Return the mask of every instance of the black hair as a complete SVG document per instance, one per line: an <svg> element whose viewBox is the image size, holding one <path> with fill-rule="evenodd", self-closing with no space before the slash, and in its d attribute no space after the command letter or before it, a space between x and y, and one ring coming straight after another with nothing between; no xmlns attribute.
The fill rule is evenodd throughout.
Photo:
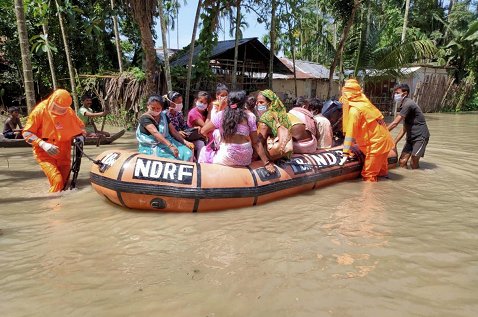
<svg viewBox="0 0 478 317"><path fill-rule="evenodd" d="M408 84L402 83L403 84L399 84L394 87L394 91L401 88L402 92L407 92L408 96L410 93L410 88Z"/></svg>
<svg viewBox="0 0 478 317"><path fill-rule="evenodd" d="M197 98L206 97L208 105L210 103L211 99L210 94L208 92L204 91L199 91L197 95Z"/></svg>
<svg viewBox="0 0 478 317"><path fill-rule="evenodd" d="M295 100L294 105L296 107L301 107L308 104L308 100L305 98L301 96L302 97L299 97Z"/></svg>
<svg viewBox="0 0 478 317"><path fill-rule="evenodd" d="M86 93L82 96L81 100L82 102L88 99L93 99L93 98L90 94Z"/></svg>
<svg viewBox="0 0 478 317"><path fill-rule="evenodd" d="M249 95L246 100L245 108L253 113L257 117L258 113L257 115L256 106L255 108L257 99L255 95Z"/></svg>
<svg viewBox="0 0 478 317"><path fill-rule="evenodd" d="M15 106L11 106L13 107L9 107L8 110L8 111L10 114L14 112L19 112L19 108Z"/></svg>
<svg viewBox="0 0 478 317"><path fill-rule="evenodd" d="M229 89L228 88L225 84L221 83L218 83L216 89L216 94L220 93L221 91L225 91L229 93Z"/></svg>
<svg viewBox="0 0 478 317"><path fill-rule="evenodd" d="M322 111L323 105L323 101L318 98L311 98L307 100L310 110L314 113L321 113Z"/></svg>
<svg viewBox="0 0 478 317"><path fill-rule="evenodd" d="M224 111L223 121L222 126L225 139L234 135L237 131L237 125L247 118L245 111L246 99L246 92L243 90L239 91L232 91L229 95L229 105ZM236 107L232 108L231 105L236 105Z"/></svg>
<svg viewBox="0 0 478 317"><path fill-rule="evenodd" d="M177 98L182 97L182 95L178 92L174 91L170 91L165 95L163 97L164 106L165 108L169 108L171 102L173 102L174 103Z"/></svg>
<svg viewBox="0 0 478 317"><path fill-rule="evenodd" d="M152 95L148 98L147 103L147 105L149 105L154 102L159 102L164 109L164 100L162 96L158 95Z"/></svg>

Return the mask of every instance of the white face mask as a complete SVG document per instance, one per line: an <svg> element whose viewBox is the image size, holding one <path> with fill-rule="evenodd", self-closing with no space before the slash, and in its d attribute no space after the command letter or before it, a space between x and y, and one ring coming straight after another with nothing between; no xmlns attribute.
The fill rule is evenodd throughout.
<svg viewBox="0 0 478 317"><path fill-rule="evenodd" d="M175 108L174 108L177 112L181 112L183 108L183 104L182 103L180 104L175 104Z"/></svg>
<svg viewBox="0 0 478 317"><path fill-rule="evenodd" d="M198 103L197 101L196 106L199 110L205 110L207 107L207 105L199 102Z"/></svg>
<svg viewBox="0 0 478 317"><path fill-rule="evenodd" d="M404 98L405 97L401 94L398 93L394 94L394 101L397 102L401 102Z"/></svg>

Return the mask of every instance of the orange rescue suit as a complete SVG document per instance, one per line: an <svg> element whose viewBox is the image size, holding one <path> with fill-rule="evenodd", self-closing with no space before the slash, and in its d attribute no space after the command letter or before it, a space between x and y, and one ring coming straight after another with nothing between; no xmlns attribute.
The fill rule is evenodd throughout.
<svg viewBox="0 0 478 317"><path fill-rule="evenodd" d="M388 154L394 147L394 142L383 120L383 115L368 99L362 92L360 86L355 79L347 80L342 90L343 116L343 130L345 134L343 153L349 155L352 144L356 143L361 151L365 154L365 159L364 166L362 170L362 176L365 181L377 181L377 176L386 176L388 173Z"/></svg>
<svg viewBox="0 0 478 317"><path fill-rule="evenodd" d="M65 114L61 115L56 115L49 110L52 103L65 97L64 93L69 94L66 90L58 89L47 99L39 103L34 109L29 116L23 131L23 135L26 141L32 145L34 156L47 177L51 186L48 192L57 192L62 190L69 176L71 161L71 143L74 136L84 133L84 124L77 116L73 110L68 106ZM41 148L39 144L42 140L58 147L59 153L53 156L50 155ZM71 105L71 98L69 104Z"/></svg>

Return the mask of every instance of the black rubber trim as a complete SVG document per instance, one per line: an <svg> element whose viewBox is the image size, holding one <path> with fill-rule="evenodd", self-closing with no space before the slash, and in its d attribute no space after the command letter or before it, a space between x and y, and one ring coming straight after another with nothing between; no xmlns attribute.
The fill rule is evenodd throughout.
<svg viewBox="0 0 478 317"><path fill-rule="evenodd" d="M196 173L197 183L196 187L199 188L201 188L201 167L200 163L196 163ZM195 213L198 211L199 201L200 203L200 198L195 198L195 200L192 212Z"/></svg>
<svg viewBox="0 0 478 317"><path fill-rule="evenodd" d="M117 180L121 182L122 177L124 173L126 163L136 156L140 154L139 153L135 153L131 155L124 161L124 162L120 170L118 175ZM127 207L122 197L122 191L116 190L117 194L117 196L121 204L125 207Z"/></svg>
<svg viewBox="0 0 478 317"><path fill-rule="evenodd" d="M254 186L256 189L258 185L257 180L257 179L254 172L251 168L252 167L248 166L247 167L251 174L254 182ZM258 195L255 195L254 197L253 206L256 206L258 198Z"/></svg>
<svg viewBox="0 0 478 317"><path fill-rule="evenodd" d="M290 188L319 181L328 179L342 175L360 171L363 167L359 165L354 165L321 172L310 175L254 187L213 188L182 188L166 185L144 184L129 182L123 182L107 178L98 174L90 173L91 182L100 186L120 192L133 193L156 196L162 196L180 198L198 199L207 198L244 198L260 196Z"/></svg>

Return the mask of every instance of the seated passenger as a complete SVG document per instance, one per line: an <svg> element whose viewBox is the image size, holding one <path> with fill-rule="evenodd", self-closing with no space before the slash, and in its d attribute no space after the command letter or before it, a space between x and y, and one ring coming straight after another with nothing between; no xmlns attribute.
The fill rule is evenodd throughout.
<svg viewBox="0 0 478 317"><path fill-rule="evenodd" d="M189 110L187 119L187 123L188 127L193 128L198 128L199 130L205 125L208 115L208 109L210 102L210 97L208 93L204 91L200 91L197 96L195 103L195 107ZM206 144L204 140L200 139L193 142L195 146L195 153L197 159L201 150ZM213 137L211 135L207 137Z"/></svg>
<svg viewBox="0 0 478 317"><path fill-rule="evenodd" d="M294 153L299 153L308 154L315 153L317 149L317 130L313 115L310 111L306 109L308 106L307 101L303 97L299 97L296 102L295 107L289 111L288 115L292 125L291 132L293 140L293 149Z"/></svg>
<svg viewBox="0 0 478 317"><path fill-rule="evenodd" d="M212 117L217 113L224 110L227 107L228 103L228 99L229 91L226 85L219 83L216 88L216 98L212 103L212 107L210 115L211 115L210 118L212 121Z"/></svg>
<svg viewBox="0 0 478 317"><path fill-rule="evenodd" d="M322 115L322 111L323 105L322 101L317 98L312 98L308 100L309 109L314 115L314 119L316 123L317 127L317 131L318 135L317 144L318 149L324 149L332 147L332 140L333 134L331 124L329 120L324 116Z"/></svg>
<svg viewBox="0 0 478 317"><path fill-rule="evenodd" d="M220 130L220 142L218 150L205 157L203 153L206 149L204 147L200 155L200 161L205 158L204 162L213 163L231 166L246 166L250 164L253 154L253 149L258 145L256 116L245 109L246 95L245 91L235 91L230 94L229 100L230 104L224 110L217 113L210 122L207 123L201 130L201 134L206 134L214 129ZM262 149L255 149L266 162L267 157Z"/></svg>
<svg viewBox="0 0 478 317"><path fill-rule="evenodd" d="M289 140L291 124L290 120L285 107L277 95L272 90L264 90L259 93L257 97L257 105L256 110L260 116L257 133L258 135L258 141L263 149L267 149L267 138L272 137L274 138L279 137L280 153L280 157L271 157L269 151L266 152L268 159L261 158L265 167L269 173L274 173L275 171L272 161L277 160L283 157L290 157L291 152L286 152L286 146Z"/></svg>
<svg viewBox="0 0 478 317"><path fill-rule="evenodd" d="M183 106L183 97L179 92L171 91L166 95L162 97L165 99L165 103L167 110L167 116L171 123L180 134L185 137L184 131L188 128L186 123L182 112Z"/></svg>
<svg viewBox="0 0 478 317"><path fill-rule="evenodd" d="M343 144L344 140L344 135L342 129L342 120L343 114L342 105L339 101L333 100L329 100L324 103L322 110L322 115L329 120L332 127L333 138L332 143L332 147L338 146Z"/></svg>
<svg viewBox="0 0 478 317"><path fill-rule="evenodd" d="M19 109L16 107L11 107L7 110L10 114L9 118L5 121L4 129L3 132L3 136L8 139L22 139L22 133L21 133L23 129L19 116Z"/></svg>
<svg viewBox="0 0 478 317"><path fill-rule="evenodd" d="M185 161L192 161L194 145L183 138L176 130L169 120L163 107L164 104L161 96L151 96L147 103L148 111L139 118L139 125L136 132L136 136L139 143L139 153L154 155L160 157L172 159L177 159Z"/></svg>
<svg viewBox="0 0 478 317"><path fill-rule="evenodd" d="M84 124L87 135L87 137L109 137L110 133L103 131L98 130L93 119L94 118L103 116L108 115L106 111L96 113L92 110L91 106L93 101L91 96L85 94L82 98L82 105L78 111L78 116Z"/></svg>

